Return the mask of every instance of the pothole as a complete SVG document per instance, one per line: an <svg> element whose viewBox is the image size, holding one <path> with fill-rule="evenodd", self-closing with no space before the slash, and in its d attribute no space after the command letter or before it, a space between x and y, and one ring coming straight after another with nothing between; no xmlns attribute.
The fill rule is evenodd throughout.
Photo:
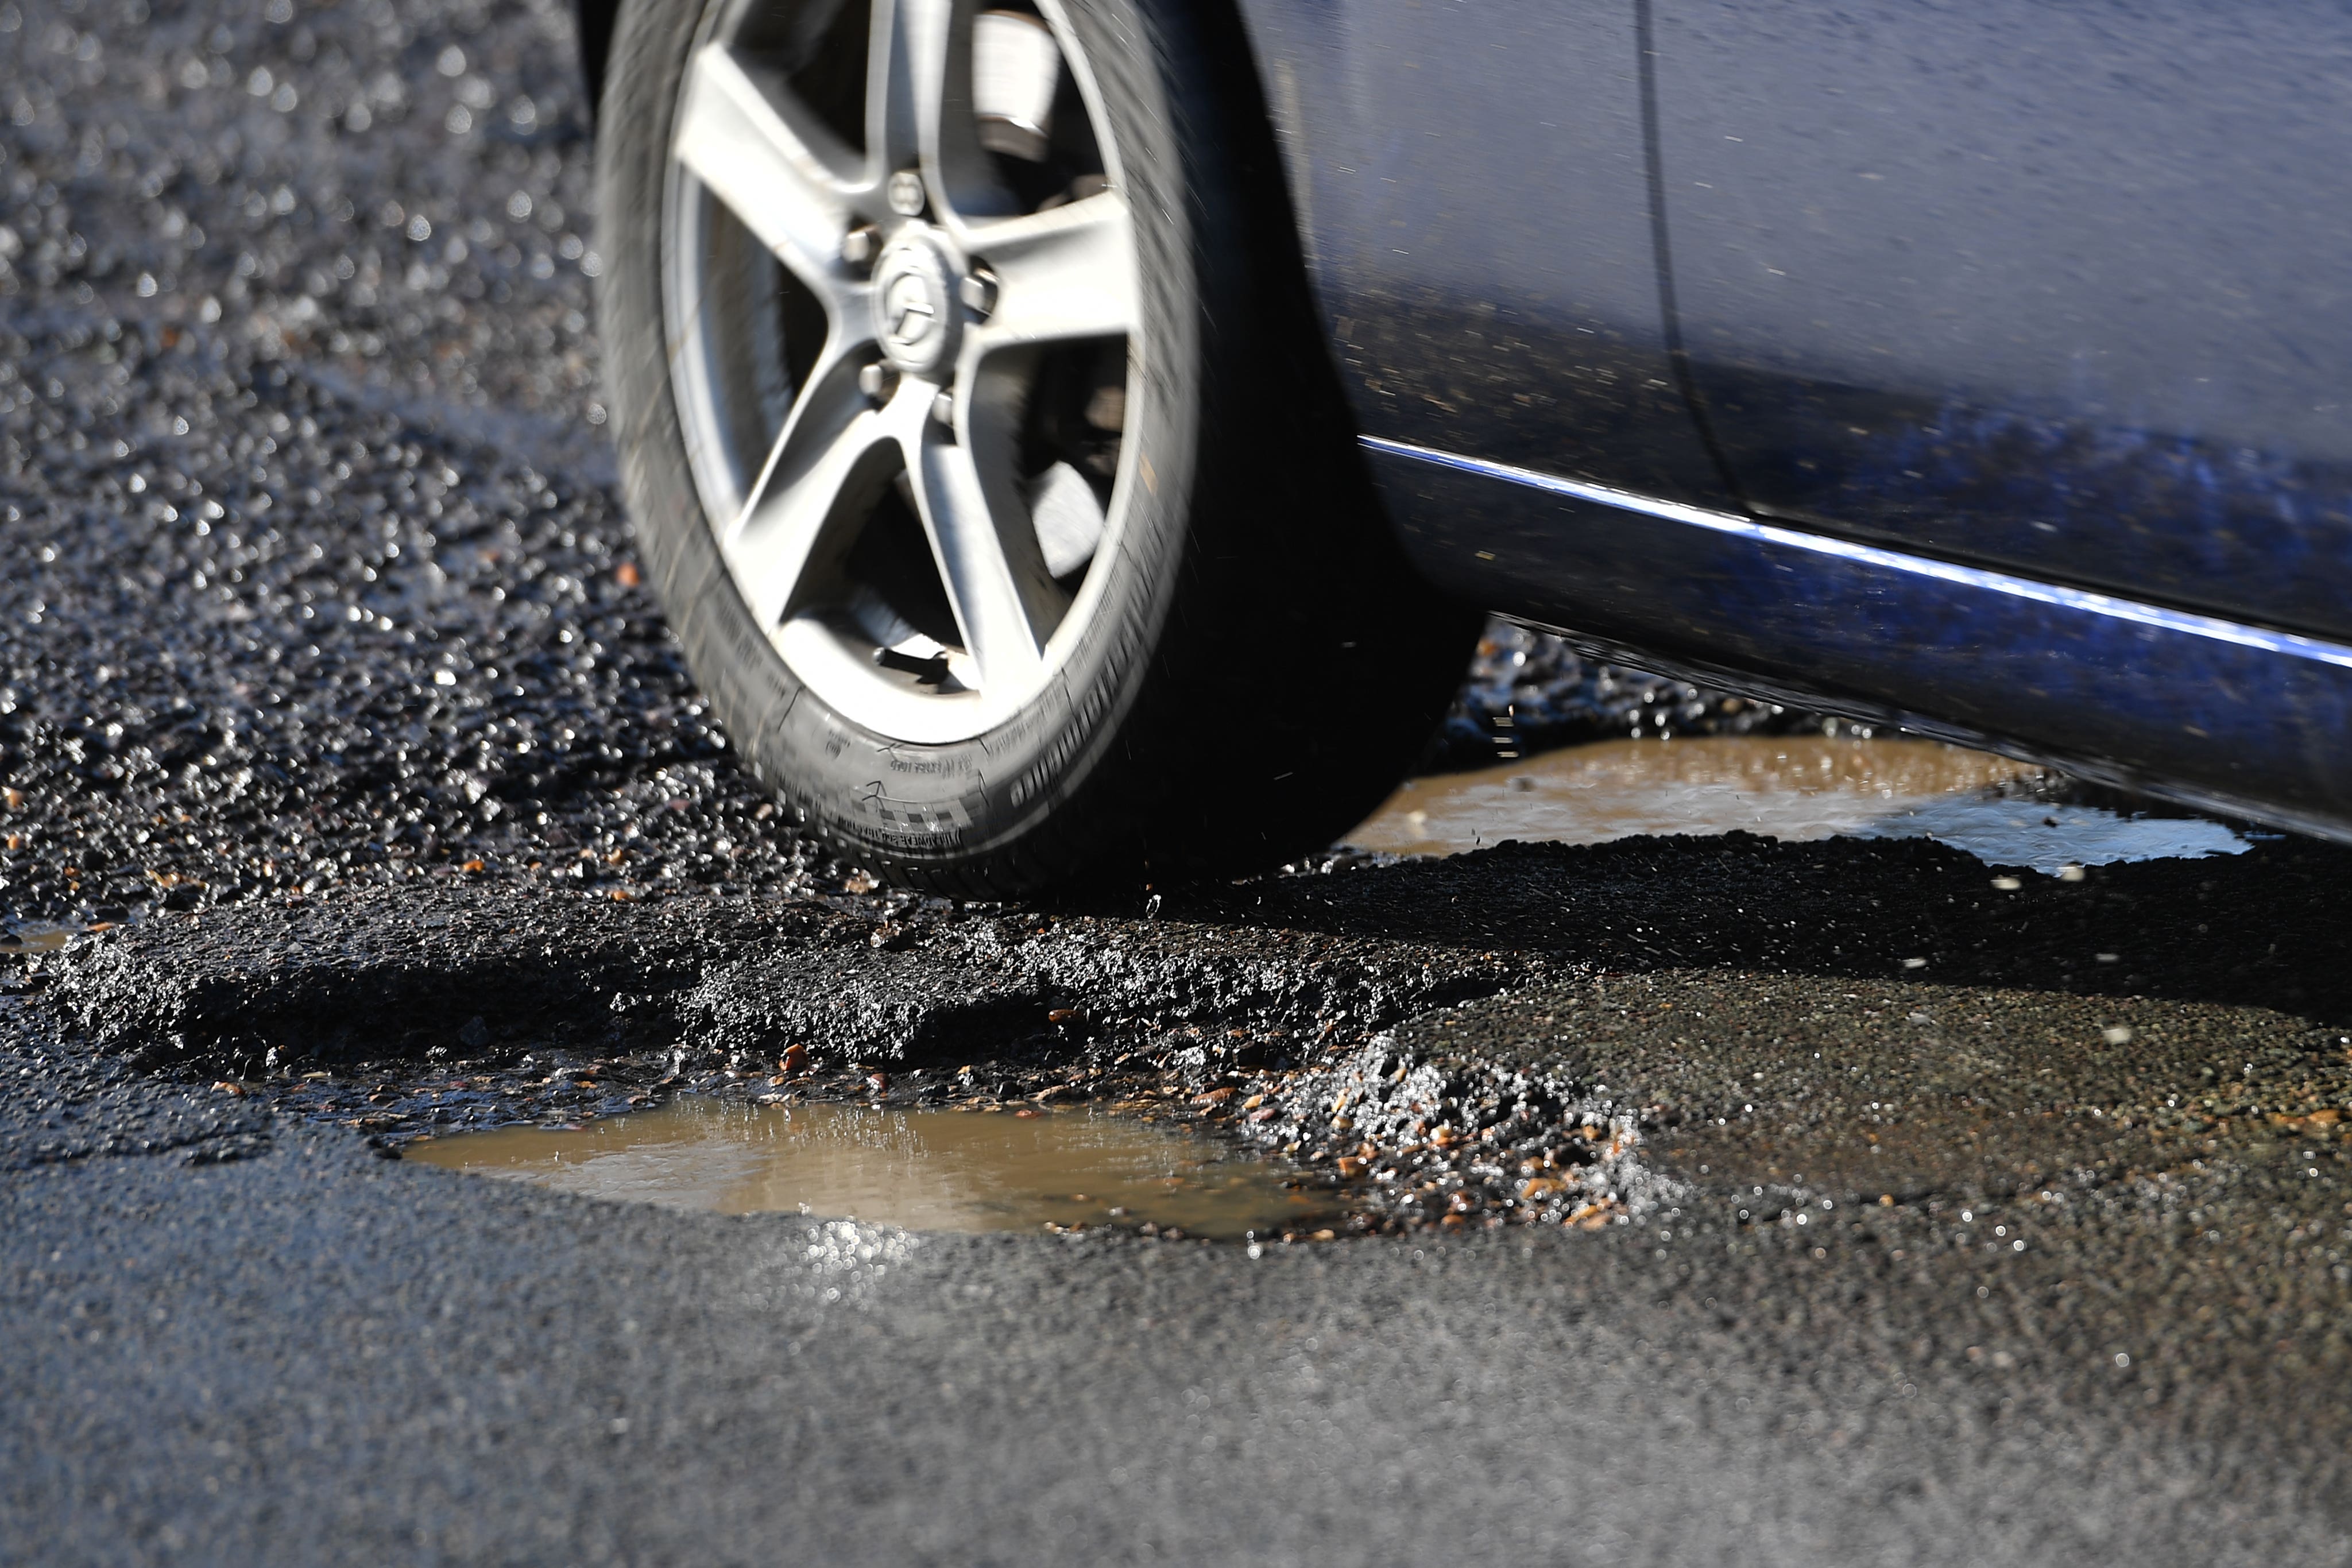
<svg viewBox="0 0 2352 1568"><path fill-rule="evenodd" d="M1331 1189L1199 1134L1091 1111L875 1108L852 1104L745 1105L686 1095L656 1109L599 1119L577 1127L512 1127L421 1140L405 1145L404 1158L469 1173L520 1180L583 1196L716 1213L793 1212L947 1232L1118 1228L1161 1236L1223 1240L1313 1237L1339 1222Z"/></svg>

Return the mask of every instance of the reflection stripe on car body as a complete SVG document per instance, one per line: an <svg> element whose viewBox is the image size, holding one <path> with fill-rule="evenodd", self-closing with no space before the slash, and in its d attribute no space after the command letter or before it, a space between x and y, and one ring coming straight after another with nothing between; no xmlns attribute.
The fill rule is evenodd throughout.
<svg viewBox="0 0 2352 1568"><path fill-rule="evenodd" d="M2159 629L2352 669L2352 647L2225 620L1759 521L1748 517L1644 496L1596 484L1364 434L1360 443L1370 451L1427 463L1599 505L1741 538L1769 547L1801 549L1866 566L2126 621Z"/></svg>

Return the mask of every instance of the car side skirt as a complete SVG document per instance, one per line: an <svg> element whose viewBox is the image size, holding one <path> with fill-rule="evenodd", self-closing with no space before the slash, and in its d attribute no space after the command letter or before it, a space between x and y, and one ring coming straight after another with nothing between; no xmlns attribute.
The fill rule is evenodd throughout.
<svg viewBox="0 0 2352 1568"><path fill-rule="evenodd" d="M1361 439L1407 550L1439 587L1513 618L1555 629L1595 654L2052 765L2106 783L2326 837L2352 841L2352 646L1885 549L1381 438Z"/></svg>

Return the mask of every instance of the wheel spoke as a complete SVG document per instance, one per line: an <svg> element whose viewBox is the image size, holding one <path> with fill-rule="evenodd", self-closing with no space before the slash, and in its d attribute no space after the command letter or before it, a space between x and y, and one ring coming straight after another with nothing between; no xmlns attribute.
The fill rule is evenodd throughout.
<svg viewBox="0 0 2352 1568"><path fill-rule="evenodd" d="M1025 582L1014 560L1035 552L1033 539L1025 552L1000 534L999 518L1014 518L1026 530L1026 511L1002 506L1004 497L992 497L970 448L941 430L929 416L930 392L910 384L894 405L918 507L950 602L983 691L1026 687L1039 676L1043 653L1030 602L1037 585ZM921 406L900 418L898 407L919 397Z"/></svg>
<svg viewBox="0 0 2352 1568"><path fill-rule="evenodd" d="M773 445L746 508L721 538L721 549L759 625L772 629L793 605L813 562L821 555L829 524L842 512L845 491L876 478L876 450L895 438L884 415L869 408L855 385L856 363L848 355L835 355L816 369Z"/></svg>
<svg viewBox="0 0 2352 1568"><path fill-rule="evenodd" d="M810 287L829 301L840 286L839 242L851 225L854 193L846 170L854 166L853 155L764 70L748 66L724 45L711 43L696 54L688 68L676 141L676 155L740 222Z"/></svg>
<svg viewBox="0 0 2352 1568"><path fill-rule="evenodd" d="M968 336L967 364L994 349L1019 344L1121 335L1134 331L1138 311L1130 214L1123 195L1108 192L1028 216L967 225L959 237L967 250L996 275L998 294L992 315Z"/></svg>
<svg viewBox="0 0 2352 1568"><path fill-rule="evenodd" d="M919 155L925 104L936 104L943 88L954 9L952 0L882 0L874 6L869 47L866 135L872 169L869 180L878 189L892 172L915 166Z"/></svg>
<svg viewBox="0 0 2352 1568"><path fill-rule="evenodd" d="M877 0L869 58L868 141L873 162L871 178L878 191L897 170L919 167L932 204L940 215L996 214L1015 210L1012 193L1001 183L981 143L971 92L972 0Z"/></svg>

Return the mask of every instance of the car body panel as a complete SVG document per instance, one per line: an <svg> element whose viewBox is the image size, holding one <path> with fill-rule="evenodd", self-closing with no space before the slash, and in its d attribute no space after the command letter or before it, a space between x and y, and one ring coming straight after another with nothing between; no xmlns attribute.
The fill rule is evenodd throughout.
<svg viewBox="0 0 2352 1568"><path fill-rule="evenodd" d="M1244 5L1340 375L1363 431L1694 502L1728 501L1677 388L1662 320L1651 235L1633 13L1626 0L1435 0L1416 5L1344 0L1246 0Z"/></svg>
<svg viewBox="0 0 2352 1568"><path fill-rule="evenodd" d="M2352 837L2352 653L2328 635L2352 632L2352 528L2338 465L2352 454L2331 389L2352 361L2352 312L2340 307L2352 210L2323 153L2352 114L2319 115L2352 81L2326 65L2352 12L2313 18L2320 57L2294 65L2279 53L2295 12L2272 3L2203 18L2182 0L2124 11L1995 0L1977 12L1885 0L1838 9L1677 0L1578 4L1244 0L1337 355L1393 517L1422 570L1462 597L1658 667L2064 766L2092 777L2308 831ZM1507 409L1527 341L1559 342L1607 333L1616 371L1530 418ZM2263 78L2209 87L2200 71L2260 66ZM1913 36L1942 54L1907 59Z"/></svg>
<svg viewBox="0 0 2352 1568"><path fill-rule="evenodd" d="M1805 525L2282 627L2352 633L2352 7L2279 0L2093 0L2056 6L2041 0L1847 0L1832 7L1736 0L1654 0L1661 164L1680 323L1705 414L1751 508Z"/></svg>

